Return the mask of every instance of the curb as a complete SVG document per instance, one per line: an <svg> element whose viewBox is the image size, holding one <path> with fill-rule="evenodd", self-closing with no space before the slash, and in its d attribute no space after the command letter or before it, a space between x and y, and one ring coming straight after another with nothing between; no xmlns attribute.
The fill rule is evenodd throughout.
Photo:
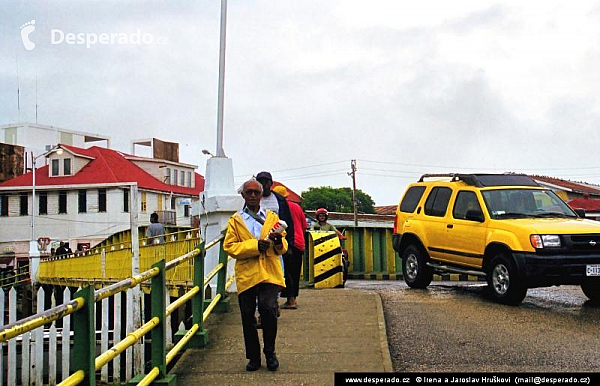
<svg viewBox="0 0 600 386"><path fill-rule="evenodd" d="M387 339L387 333L386 326L381 297L379 293L376 293L377 318L378 322L379 332L379 337L381 345L383 368L384 366L384 372L393 372L392 362Z"/></svg>
<svg viewBox="0 0 600 386"><path fill-rule="evenodd" d="M359 280L403 280L403 275L400 273L396 274L376 273L364 274L366 273L348 273L348 279ZM472 275L458 274L433 274L433 281L486 281L486 279L482 277Z"/></svg>

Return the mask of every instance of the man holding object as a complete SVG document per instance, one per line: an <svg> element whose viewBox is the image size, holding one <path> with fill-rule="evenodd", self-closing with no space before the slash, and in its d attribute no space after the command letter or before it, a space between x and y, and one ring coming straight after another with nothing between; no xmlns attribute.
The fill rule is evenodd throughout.
<svg viewBox="0 0 600 386"><path fill-rule="evenodd" d="M285 285L282 269L279 256L287 251L288 245L285 239L285 231L281 233L270 232L279 219L276 213L261 208L260 203L263 189L261 184L255 180L248 180L243 185L241 194L245 201L245 205L242 211L235 213L229 220L228 227L223 246L225 252L236 259L235 272L245 345L246 357L249 361L246 367L246 371L257 371L261 365L260 344L254 316L257 298L263 331L264 349L267 367L271 371L275 371L280 366L275 351L275 343L277 332L278 293Z"/></svg>

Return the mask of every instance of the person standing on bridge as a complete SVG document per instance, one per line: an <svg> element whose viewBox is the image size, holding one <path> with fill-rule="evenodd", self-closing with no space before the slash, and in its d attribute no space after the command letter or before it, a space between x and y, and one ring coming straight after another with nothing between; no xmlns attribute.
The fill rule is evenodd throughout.
<svg viewBox="0 0 600 386"><path fill-rule="evenodd" d="M255 178L243 183L241 194L245 201L244 208L230 217L223 245L224 252L236 259L235 273L239 304L241 314L246 356L249 361L246 367L246 371L257 371L261 365L260 343L254 315L257 301L263 331L264 351L268 370L275 371L280 366L275 351L275 345L277 330L278 293L285 285L279 256L287 251L289 245L285 239L285 231L279 235L270 231L280 218L275 212L261 208L262 186Z"/></svg>
<svg viewBox="0 0 600 386"><path fill-rule="evenodd" d="M311 227L311 230L329 231L333 231L340 234L336 227L331 224L327 222L328 218L328 211L324 208L320 208L314 213L316 214L317 222L314 222Z"/></svg>
<svg viewBox="0 0 600 386"><path fill-rule="evenodd" d="M146 234L148 245L156 244L160 244L165 242L164 234L165 234L164 226L159 221L157 212L153 212L150 217L150 224L146 230Z"/></svg>
<svg viewBox="0 0 600 386"><path fill-rule="evenodd" d="M294 236L293 243L289 248L291 253L288 252L284 257L285 270L286 288L282 293L282 296L287 298L287 301L283 304L281 308L286 309L297 309L297 303L296 299L299 294L299 284L305 246L305 232L307 228L307 224L305 214L300 205L288 199L289 193L287 189L282 185L277 185L272 191L287 199L293 221Z"/></svg>
<svg viewBox="0 0 600 386"><path fill-rule="evenodd" d="M261 206L278 214L280 219L286 222L287 226L286 232L287 231L286 239L290 248L287 253L282 255L280 258L287 284L288 280L288 268L285 262L291 254L291 247L294 243L295 232L294 223L288 202L284 197L272 190L273 182L272 175L268 172L262 171L256 175L256 180L262 185L263 191L263 195L261 199ZM282 297L286 295L284 290Z"/></svg>

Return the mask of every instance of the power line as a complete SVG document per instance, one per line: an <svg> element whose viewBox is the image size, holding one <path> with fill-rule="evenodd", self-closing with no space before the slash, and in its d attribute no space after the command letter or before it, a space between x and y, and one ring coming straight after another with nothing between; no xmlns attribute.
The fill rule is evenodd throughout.
<svg viewBox="0 0 600 386"><path fill-rule="evenodd" d="M293 168L285 169L273 170L272 173L277 173L291 171L307 169L316 167L320 167L325 166L338 164L347 162L347 160L341 160L343 161L338 161L326 163L318 164L311 165ZM241 175L237 175L234 177L243 177L248 176L248 174L245 174Z"/></svg>

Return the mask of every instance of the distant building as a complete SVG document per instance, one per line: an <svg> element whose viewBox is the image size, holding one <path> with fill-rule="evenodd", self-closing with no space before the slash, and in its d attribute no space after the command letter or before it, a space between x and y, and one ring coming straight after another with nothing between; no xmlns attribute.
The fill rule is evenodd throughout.
<svg viewBox="0 0 600 386"><path fill-rule="evenodd" d="M204 189L204 178L195 171L197 166L169 160L136 156L97 146L86 149L61 143L58 147L44 154L48 164L36 169L36 205L32 209L32 198L33 172L29 172L0 184L0 258L3 253L19 258L28 258L29 244L32 236L31 215L35 213L35 230L34 239L47 238L53 241L68 241L72 250L92 246L114 233L130 228L130 210L138 210L139 225L147 225L151 213L156 211L164 225L192 226L191 207ZM139 208L129 208L130 187L137 184ZM49 253L51 244L47 244L41 251L42 256Z"/></svg>
<svg viewBox="0 0 600 386"><path fill-rule="evenodd" d="M600 186L582 182L576 182L552 177L544 176L530 175L537 183L552 190L565 201L568 201L574 199L587 197L594 198L600 198Z"/></svg>
<svg viewBox="0 0 600 386"><path fill-rule="evenodd" d="M2 143L0 141L0 183L16 177L24 173L24 166L25 148L21 146Z"/></svg>

